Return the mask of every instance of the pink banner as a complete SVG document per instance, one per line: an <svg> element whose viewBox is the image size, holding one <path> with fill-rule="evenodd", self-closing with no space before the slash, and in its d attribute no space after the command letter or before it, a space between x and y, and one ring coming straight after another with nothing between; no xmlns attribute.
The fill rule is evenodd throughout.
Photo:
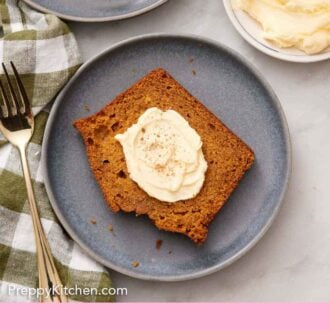
<svg viewBox="0 0 330 330"><path fill-rule="evenodd" d="M306 329L321 330L330 328L330 304L218 304L204 303L176 304L119 304L69 304L65 305L35 304L0 304L1 329L8 329L70 329L104 329L120 330L124 328L134 329L139 328L156 330L187 329L238 329L243 330L248 329L277 330L288 329L292 330L297 329L302 330Z"/></svg>

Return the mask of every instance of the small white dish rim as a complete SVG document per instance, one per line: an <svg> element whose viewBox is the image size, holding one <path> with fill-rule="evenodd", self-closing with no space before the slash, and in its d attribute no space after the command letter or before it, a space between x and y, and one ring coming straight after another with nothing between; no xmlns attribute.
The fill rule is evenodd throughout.
<svg viewBox="0 0 330 330"><path fill-rule="evenodd" d="M227 14L231 22L239 34L251 45L260 51L272 57L282 60L291 62L302 63L310 63L322 61L330 59L330 50L317 54L312 55L308 55L296 49L282 49L275 46L265 40L251 31L252 29L250 28L252 19L247 14L240 11L235 10L232 5L232 0L223 0L224 7ZM256 27L258 24L256 21L254 24ZM260 28L258 30L262 31Z"/></svg>

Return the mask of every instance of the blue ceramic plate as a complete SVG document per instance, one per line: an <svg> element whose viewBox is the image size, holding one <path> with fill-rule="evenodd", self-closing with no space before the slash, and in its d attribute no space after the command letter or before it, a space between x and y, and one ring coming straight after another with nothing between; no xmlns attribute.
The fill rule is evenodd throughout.
<svg viewBox="0 0 330 330"><path fill-rule="evenodd" d="M87 22L96 22L113 21L136 16L142 14L155 8L168 1L169 0L22 0L31 6L43 12L50 13L67 20Z"/></svg>
<svg viewBox="0 0 330 330"><path fill-rule="evenodd" d="M273 222L284 196L290 175L290 148L288 128L279 102L270 87L258 72L240 56L221 44L193 36L147 35L122 42L110 48L83 65L55 102L47 125L43 147L43 162L46 187L53 207L62 224L75 241L79 244L94 258L106 266L133 277L152 280L174 281L195 278L209 274L225 267L247 252L262 236ZM257 160L230 199L210 226L208 239L203 246L197 246L185 236L157 230L146 217L136 217L132 214L112 213L108 207L89 167L82 139L72 125L74 120L96 112L116 96L129 87L140 78L156 67L163 67L232 129L237 134L253 148ZM164 241L160 249L155 248L157 239ZM92 218L98 219L96 226L89 223ZM135 260L140 262L139 268L132 267ZM113 233L108 230L109 224L113 225ZM86 112L86 104L90 110Z"/></svg>

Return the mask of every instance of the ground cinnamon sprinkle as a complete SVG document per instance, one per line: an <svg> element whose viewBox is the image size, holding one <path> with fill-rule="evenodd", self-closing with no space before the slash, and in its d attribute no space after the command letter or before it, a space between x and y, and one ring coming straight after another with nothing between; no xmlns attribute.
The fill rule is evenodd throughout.
<svg viewBox="0 0 330 330"><path fill-rule="evenodd" d="M94 225L97 223L96 219L94 218L90 220L90 223Z"/></svg>
<svg viewBox="0 0 330 330"><path fill-rule="evenodd" d="M156 171L160 172L164 172L165 168L165 166L160 164L156 164L154 168Z"/></svg>

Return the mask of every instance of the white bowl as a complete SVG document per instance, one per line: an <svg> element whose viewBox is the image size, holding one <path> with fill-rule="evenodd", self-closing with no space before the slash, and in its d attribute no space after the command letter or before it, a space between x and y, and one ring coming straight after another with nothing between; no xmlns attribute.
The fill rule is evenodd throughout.
<svg viewBox="0 0 330 330"><path fill-rule="evenodd" d="M330 58L330 53L329 49L321 53L312 55L308 55L302 51L294 48L280 48L269 42L262 37L262 30L260 25L256 21L243 11L233 9L231 0L223 0L224 7L229 18L233 25L239 33L246 41L257 49L268 55L285 61L305 63L312 62L316 62L326 60Z"/></svg>

